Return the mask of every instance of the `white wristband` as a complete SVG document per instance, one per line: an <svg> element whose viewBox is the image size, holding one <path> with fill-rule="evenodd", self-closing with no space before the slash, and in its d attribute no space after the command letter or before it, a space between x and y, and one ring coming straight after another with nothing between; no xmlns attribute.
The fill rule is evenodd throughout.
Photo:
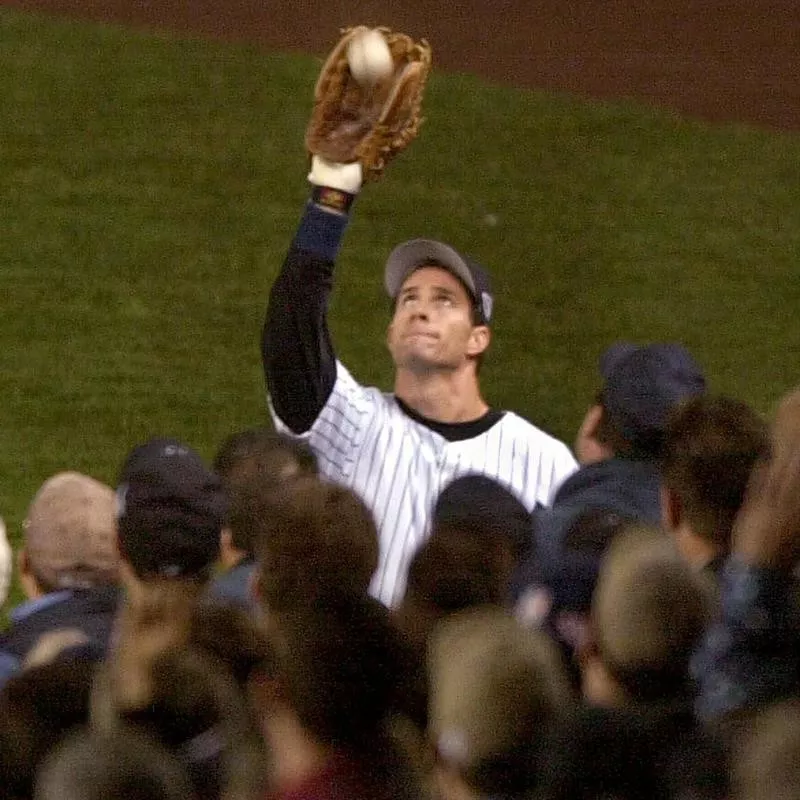
<svg viewBox="0 0 800 800"><path fill-rule="evenodd" d="M308 176L309 182L315 185L331 188L354 195L360 191L363 179L362 167L359 161L345 164L330 162L317 155L313 155L311 171Z"/></svg>

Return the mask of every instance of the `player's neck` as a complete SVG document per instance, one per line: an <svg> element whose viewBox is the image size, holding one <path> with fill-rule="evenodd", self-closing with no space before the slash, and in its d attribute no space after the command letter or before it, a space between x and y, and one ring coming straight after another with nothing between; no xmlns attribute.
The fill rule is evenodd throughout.
<svg viewBox="0 0 800 800"><path fill-rule="evenodd" d="M395 379L395 395L414 411L424 417L437 422L452 423L469 422L480 418L490 409L482 397L476 377L470 372L431 373L421 374L398 368Z"/></svg>

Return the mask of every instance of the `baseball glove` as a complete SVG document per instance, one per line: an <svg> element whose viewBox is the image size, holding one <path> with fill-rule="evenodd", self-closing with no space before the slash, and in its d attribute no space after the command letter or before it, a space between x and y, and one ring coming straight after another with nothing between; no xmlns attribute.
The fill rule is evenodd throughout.
<svg viewBox="0 0 800 800"><path fill-rule="evenodd" d="M421 122L421 106L424 88L431 68L431 50L426 41L415 42L407 35L380 28L392 55L395 67L393 74L371 86L361 86L351 74L347 58L348 45L353 37L369 29L362 26L342 30L342 36L325 61L315 87L313 111L306 131L305 142L309 154L319 156L330 162L345 164L360 161L365 181L378 179L389 161L403 151L417 135Z"/></svg>

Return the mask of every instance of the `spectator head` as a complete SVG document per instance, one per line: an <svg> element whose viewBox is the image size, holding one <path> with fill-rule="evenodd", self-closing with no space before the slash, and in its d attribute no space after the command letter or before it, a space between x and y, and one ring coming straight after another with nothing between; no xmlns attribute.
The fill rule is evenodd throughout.
<svg viewBox="0 0 800 800"><path fill-rule="evenodd" d="M580 512L567 527L562 545L555 554L537 566L537 573L517 602L515 613L528 627L541 628L553 638L561 647L570 676L576 686L580 687L580 674L577 658L589 639L591 604L603 556L615 536L632 524L632 520L608 508L593 508Z"/></svg>
<svg viewBox="0 0 800 800"><path fill-rule="evenodd" d="M118 583L119 575L119 560L116 538L115 497L111 488L87 476L74 472L62 472L48 479L38 491L29 507L24 526L23 545L19 555L20 578L24 591L31 597L63 589L82 589Z"/></svg>
<svg viewBox="0 0 800 800"><path fill-rule="evenodd" d="M128 800L191 800L194 796L186 771L175 757L151 738L134 729L121 729L105 736L85 729L74 732L47 757L37 777L34 800L108 800L112 798L124 798Z"/></svg>
<svg viewBox="0 0 800 800"><path fill-rule="evenodd" d="M324 603L295 609L282 615L280 629L276 639L277 671L285 690L285 696L303 725L317 740L330 745L360 746L369 741L383 723L394 699L401 679L401 650L398 636L392 625L387 611L380 603L367 597L342 597Z"/></svg>
<svg viewBox="0 0 800 800"><path fill-rule="evenodd" d="M587 412L576 442L576 453L581 464L613 456L649 460L659 459L668 417L673 408L686 399L705 392L706 382L701 368L684 347L674 343L658 343L639 347L621 341L605 351L599 360L603 385L596 402Z"/></svg>
<svg viewBox="0 0 800 800"><path fill-rule="evenodd" d="M742 504L751 472L757 460L765 456L769 447L769 431L767 423L745 403L728 397L707 395L691 398L674 411L667 428L662 471L662 516L665 527L675 534L678 547L693 567L724 556L729 552L733 522Z"/></svg>
<svg viewBox="0 0 800 800"><path fill-rule="evenodd" d="M415 796L416 779L410 761L393 734L395 717L406 713L408 670L407 650L392 623L387 608L368 596L339 594L286 609L280 615L278 624L270 626L276 660L274 674L255 679L253 693L259 710L268 748L272 742L278 743L277 759L288 758L294 772L314 773L319 765L313 760L310 764L304 755L321 747L335 756L344 756L349 763L348 772L359 788L350 783L348 797L399 798ZM282 771L283 761L275 765L277 773Z"/></svg>
<svg viewBox="0 0 800 800"><path fill-rule="evenodd" d="M525 629L502 609L471 609L448 618L433 633L429 651L430 714L429 731L439 758L438 778L445 797L526 796L536 785L536 760L545 740L546 731L571 704L571 694L556 646L543 634Z"/></svg>
<svg viewBox="0 0 800 800"><path fill-rule="evenodd" d="M341 595L356 597L366 593L378 563L378 537L374 517L364 503L347 488L322 482L312 476L302 476L288 483L279 498L267 489L259 493L256 486L250 498L254 521L258 524L256 548L257 562L257 591L262 608L270 614Z"/></svg>
<svg viewBox="0 0 800 800"><path fill-rule="evenodd" d="M227 567L233 566L244 558L254 556L254 530L256 526L252 517L253 508L250 499L253 487L258 487L258 492L279 491L286 481L302 475L317 475L318 471L315 454L306 444L283 434L264 428L255 428L238 432L228 437L219 448L213 463L214 470L221 478L230 502L227 524L223 530L221 545L222 564Z"/></svg>
<svg viewBox="0 0 800 800"><path fill-rule="evenodd" d="M188 775L197 800L217 800L224 797L253 797L264 778L263 750L255 721L249 712L244 696L223 663L218 661L210 654L190 646L170 646L151 652L151 642L128 642L128 648L141 647L140 665L149 671L145 676L114 668L113 661L101 668L95 680L92 693L91 725L99 734L110 735L129 726L146 733L180 760Z"/></svg>
<svg viewBox="0 0 800 800"><path fill-rule="evenodd" d="M430 633L443 618L468 608L487 605L503 606L507 598L508 574L504 561L503 547L498 542L467 534L461 528L443 525L430 537L414 555L410 564L405 596L394 612L395 621L413 646L421 652L425 650Z"/></svg>
<svg viewBox="0 0 800 800"><path fill-rule="evenodd" d="M432 534L442 527L460 528L464 534L490 541L496 539L502 543L509 554L509 559L518 564L527 555L532 546L531 515L519 499L503 485L485 475L467 474L455 479L445 487L438 497L433 512Z"/></svg>
<svg viewBox="0 0 800 800"><path fill-rule="evenodd" d="M244 475L253 475L267 481L280 481L302 474L318 474L316 455L304 442L266 428L253 428L234 433L224 440L217 451L212 465L214 470L223 480L226 485Z"/></svg>
<svg viewBox="0 0 800 800"><path fill-rule="evenodd" d="M117 490L118 506L119 547L128 575L138 580L179 579L201 583L208 579L219 554L220 534L227 515L228 505L220 478L210 470L196 452L176 440L155 438L132 450L122 467Z"/></svg>
<svg viewBox="0 0 800 800"><path fill-rule="evenodd" d="M592 602L590 640L582 656L584 694L589 701L599 705L622 706L637 703L680 700L690 698L689 660L709 620L711 604L707 589L696 574L689 569L677 553L670 539L660 530L634 526L617 535L604 558Z"/></svg>
<svg viewBox="0 0 800 800"><path fill-rule="evenodd" d="M468 474L454 480L441 492L434 507L431 535L413 557L409 569L406 594L396 613L399 624L416 643L423 646L431 627L444 616L469 607L488 604L503 606L509 603L512 578L521 562L532 551L531 515L517 497L500 484L487 476Z"/></svg>

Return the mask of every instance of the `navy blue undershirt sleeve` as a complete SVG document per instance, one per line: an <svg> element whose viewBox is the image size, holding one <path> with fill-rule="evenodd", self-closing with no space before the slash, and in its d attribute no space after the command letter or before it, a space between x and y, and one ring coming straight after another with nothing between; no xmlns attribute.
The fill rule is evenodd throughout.
<svg viewBox="0 0 800 800"><path fill-rule="evenodd" d="M334 264L349 220L347 215L326 210L309 201L280 272L270 292L261 343L263 368L273 407L278 416L294 433L302 433L310 429L330 396L336 379L336 359L327 322L327 314L333 283Z"/></svg>

